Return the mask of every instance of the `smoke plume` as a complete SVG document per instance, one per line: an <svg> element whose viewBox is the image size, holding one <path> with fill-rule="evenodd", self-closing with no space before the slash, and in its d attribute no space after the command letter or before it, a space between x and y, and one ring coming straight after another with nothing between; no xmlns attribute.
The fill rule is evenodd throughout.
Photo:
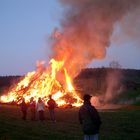
<svg viewBox="0 0 140 140"><path fill-rule="evenodd" d="M67 68L68 72L71 76L75 76L78 72L88 64L95 59L102 59L104 58L106 54L106 50L110 45L110 39L113 32L115 23L120 21L123 17L129 13L133 12L136 9L140 7L140 1L138 0L60 0L60 1L65 8L64 17L62 21L61 22L61 28L57 30L54 31L53 46L53 57L58 60L64 60L64 66Z"/></svg>
<svg viewBox="0 0 140 140"><path fill-rule="evenodd" d="M111 103L114 98L119 94L120 94L121 83L122 75L121 70L117 69L115 69L113 70L108 72L106 78L107 87L104 98L104 103Z"/></svg>
<svg viewBox="0 0 140 140"><path fill-rule="evenodd" d="M132 11L133 12L129 12L118 22L117 22L116 26L117 30L116 31L118 32L114 32L114 34L112 36L112 42L117 43L118 46L127 42L127 43L129 42L133 43L133 46L140 47L140 30L139 32L140 26L140 8L137 8Z"/></svg>

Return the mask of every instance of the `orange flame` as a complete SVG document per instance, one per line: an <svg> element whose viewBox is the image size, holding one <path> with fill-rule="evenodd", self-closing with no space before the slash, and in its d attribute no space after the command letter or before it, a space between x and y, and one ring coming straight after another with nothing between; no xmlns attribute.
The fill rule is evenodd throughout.
<svg viewBox="0 0 140 140"><path fill-rule="evenodd" d="M52 96L56 101L59 107L60 106L70 104L73 106L80 106L82 102L75 90L73 85L72 84L71 79L67 72L66 68L63 68L64 61L57 61L53 59L51 59L49 65L50 63L50 67L48 69L43 67L44 62L37 63L37 71L34 71L29 73L25 76L23 80L22 80L13 88L11 90L7 95L4 95L0 97L0 102L7 103L14 101L18 104L21 102L22 98L25 98L25 102L29 102L31 97L34 97L35 101L36 100L40 97L44 100L45 104L47 102L48 98L49 95L53 95ZM60 71L63 71L63 74L65 78L65 80L64 87L57 79L57 74L58 76Z"/></svg>

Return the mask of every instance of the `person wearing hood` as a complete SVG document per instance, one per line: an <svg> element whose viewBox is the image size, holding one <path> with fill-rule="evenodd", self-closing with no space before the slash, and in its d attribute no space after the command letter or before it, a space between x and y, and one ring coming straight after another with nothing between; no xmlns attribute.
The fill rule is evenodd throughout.
<svg viewBox="0 0 140 140"><path fill-rule="evenodd" d="M84 102L82 106L80 107L79 114L79 119L80 123L82 126L84 134L84 140L98 140L99 138L99 131L101 123L101 120L99 115L98 112L94 106L92 106L90 101L92 96L88 95L90 94L85 94L83 98Z"/></svg>

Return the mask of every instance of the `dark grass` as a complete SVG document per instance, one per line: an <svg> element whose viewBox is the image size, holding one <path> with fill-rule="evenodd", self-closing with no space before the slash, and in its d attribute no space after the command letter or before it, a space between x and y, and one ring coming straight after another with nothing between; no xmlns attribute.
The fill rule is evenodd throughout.
<svg viewBox="0 0 140 140"><path fill-rule="evenodd" d="M131 90L124 92L121 94L120 93L120 98L127 99L135 99L136 97L140 97L140 89L136 90Z"/></svg>
<svg viewBox="0 0 140 140"><path fill-rule="evenodd" d="M57 109L56 111L57 121L55 124L50 121L48 111L45 112L46 119L44 122L34 121L30 121L28 116L27 122L22 120L21 119L21 114L19 108L14 106L0 105L0 140L82 140L83 132L82 134L80 123L79 125L78 118L78 109L73 108L71 109ZM133 109L125 109L121 110L111 111L100 112L101 117L103 122L102 125L100 135L100 139L103 140L139 140L140 138L140 110L135 108Z"/></svg>
<svg viewBox="0 0 140 140"><path fill-rule="evenodd" d="M140 106L140 101L137 101L133 103L133 105L138 106Z"/></svg>
<svg viewBox="0 0 140 140"><path fill-rule="evenodd" d="M125 103L135 105L140 105L139 103L140 101L140 89L136 89L138 90L133 90L125 91L120 94L115 98L114 97L114 102L119 103L121 102L123 105L123 103L127 104Z"/></svg>

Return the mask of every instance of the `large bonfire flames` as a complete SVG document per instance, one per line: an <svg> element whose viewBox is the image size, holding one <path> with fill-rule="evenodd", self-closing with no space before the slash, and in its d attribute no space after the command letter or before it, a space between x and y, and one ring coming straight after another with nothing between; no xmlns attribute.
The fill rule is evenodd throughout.
<svg viewBox="0 0 140 140"><path fill-rule="evenodd" d="M81 100L77 94L72 84L72 82L70 77L68 74L66 69L64 68L62 69L64 62L65 61L57 61L53 59L51 59L50 62L50 67L48 68L43 67L44 62L38 62L37 67L37 71L34 71L27 74L24 79L19 82L8 94L8 95L1 96L0 100L2 101L0 102L15 102L18 104L21 102L22 98L25 98L26 102L29 102L31 97L33 97L37 100L40 97L45 101L43 102L47 101L49 95L51 94L56 101L59 107L60 106L69 105L69 104L73 106L77 106L81 105ZM57 79L57 76L60 71L63 73L66 82L62 85Z"/></svg>
<svg viewBox="0 0 140 140"><path fill-rule="evenodd" d="M64 11L65 18L63 18L59 32L55 31L52 40L53 55L48 68L44 68L42 63L38 63L38 70L27 74L24 79L19 82L8 94L0 98L1 102L10 102L14 100L19 104L23 96L27 102L33 96L36 100L39 96L43 98L43 100L47 100L49 94L53 95L53 97L57 102L59 106L66 104L71 104L77 106L81 105L81 100L77 94L72 83L72 79L78 74L81 69L85 67L89 64L95 59L103 59L106 54L106 48L110 46L110 39L116 24L120 21L123 22L122 19L127 15L132 14L132 16L135 16L136 9L139 10L140 4L140 0L129 0L125 1L119 0L105 0L107 1L99 0L60 0L64 6L66 6L65 13ZM130 32L130 26L128 31Z"/></svg>

